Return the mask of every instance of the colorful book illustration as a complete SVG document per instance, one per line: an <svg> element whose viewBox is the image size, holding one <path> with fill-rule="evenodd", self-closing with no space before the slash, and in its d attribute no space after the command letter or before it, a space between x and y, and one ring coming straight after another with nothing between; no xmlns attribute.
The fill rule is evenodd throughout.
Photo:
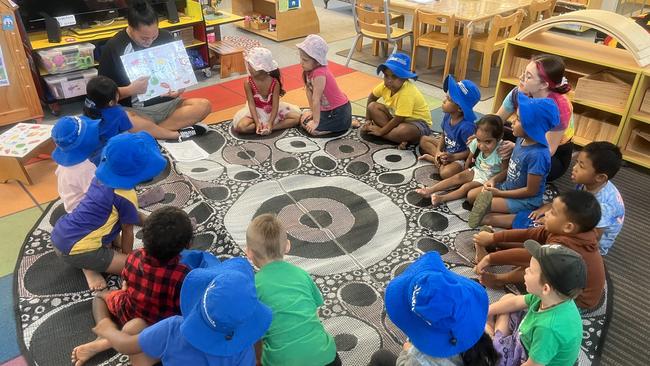
<svg viewBox="0 0 650 366"><path fill-rule="evenodd" d="M149 76L148 88L146 92L138 95L138 100L143 101L197 84L197 81L190 61L182 41L177 41L158 46L148 48L121 56L122 63L131 82L143 76Z"/></svg>
<svg viewBox="0 0 650 366"><path fill-rule="evenodd" d="M54 125L23 123L18 123L13 127L0 135L0 156L12 157L16 157L20 158L25 156L41 144L46 141L51 137L51 131Z"/></svg>

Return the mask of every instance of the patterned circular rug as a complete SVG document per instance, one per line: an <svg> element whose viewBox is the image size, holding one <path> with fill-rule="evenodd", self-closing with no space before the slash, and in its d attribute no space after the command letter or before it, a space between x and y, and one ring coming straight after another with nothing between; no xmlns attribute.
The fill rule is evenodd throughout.
<svg viewBox="0 0 650 366"><path fill-rule="evenodd" d="M182 207L197 223L193 247L210 251L223 258L243 255L246 227L252 218L263 213L276 213L290 233L291 251L285 259L311 272L326 301L319 314L327 330L334 336L343 364L365 366L373 353L382 347L398 354L405 337L387 318L384 310L383 295L386 284L424 252L437 250L452 270L467 277L474 277L469 259L474 256L470 237L477 231L469 229L466 222L468 213L460 200L432 209L429 202L413 192L416 187L431 184L439 177L433 166L418 161L414 150L398 150L392 145L368 139L355 130L338 137L313 139L296 130L278 132L264 138L242 138L231 134L229 122L212 127L212 132L194 140L211 155L208 159L190 163L173 162L162 175L137 189L142 192L156 186L162 187L166 193L164 202L148 207L147 212L167 204ZM62 205L58 201L50 206L26 240L17 265L15 291L19 336L25 356L40 366L69 364L69 355L74 346L94 339L92 332L91 296L81 272L66 266L52 252L50 233L54 223L63 213ZM608 301L596 311L583 314L584 335L579 365L589 365L599 358L601 341L608 318ZM99 355L89 364L122 365L128 363L128 358L110 351ZM498 299L505 292L489 290L490 301ZM136 233L136 246L141 246L139 227ZM116 286L117 278L111 277L108 285Z"/></svg>

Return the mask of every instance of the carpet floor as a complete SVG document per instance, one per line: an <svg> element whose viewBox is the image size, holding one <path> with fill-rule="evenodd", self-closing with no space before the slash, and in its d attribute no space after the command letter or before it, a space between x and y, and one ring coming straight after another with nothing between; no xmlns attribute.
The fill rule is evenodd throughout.
<svg viewBox="0 0 650 366"><path fill-rule="evenodd" d="M417 161L415 150L397 150L395 146L372 139L354 130L332 138L310 138L296 130L277 132L265 138L245 138L231 134L229 122L213 126L210 133L195 140L210 155L207 159L190 163L172 162L161 175L137 190L145 191L155 186L161 186L166 193L164 202L147 208L151 210L167 205L182 207L197 223L193 247L209 251L222 258L243 255L246 228L251 219L263 213L276 213L287 228L292 245L286 260L310 272L326 302L318 311L327 330L334 336L343 364L365 366L373 353L381 348L397 353L406 337L385 316L383 297L386 284L423 253L434 250L439 252L453 272L474 278L469 261L473 254L471 237L476 231L466 227L468 212L458 200L432 210L429 202L413 192L416 187L433 183L438 177L434 166ZM81 271L63 265L54 254L50 242L51 228L64 211L59 201L51 205L29 234L21 251L15 273L14 295L17 302L18 337L24 354L30 361L42 366L67 364L72 347L92 339L91 294L88 290ZM606 300L596 311L583 315L584 332L579 365L591 365L598 361L610 302ZM105 351L89 364L122 365L127 362L126 356ZM492 302L505 292L488 290ZM135 247L141 246L141 232L138 228ZM108 285L117 286L117 278L111 277Z"/></svg>

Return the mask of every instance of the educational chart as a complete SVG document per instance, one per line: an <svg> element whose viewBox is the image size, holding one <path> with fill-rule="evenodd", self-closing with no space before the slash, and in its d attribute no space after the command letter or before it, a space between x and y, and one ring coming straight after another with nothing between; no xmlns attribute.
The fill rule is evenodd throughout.
<svg viewBox="0 0 650 366"><path fill-rule="evenodd" d="M5 64L2 48L0 46L0 87L4 86L8 86L10 85Z"/></svg>
<svg viewBox="0 0 650 366"><path fill-rule="evenodd" d="M0 135L0 156L15 157L24 157L41 144L49 139L51 136L52 125L24 123L18 123L13 127Z"/></svg>
<svg viewBox="0 0 650 366"><path fill-rule="evenodd" d="M147 91L143 94L138 95L139 100L143 101L197 84L197 81L190 61L182 41L177 41L123 55L121 59L128 77L132 82L141 77L146 76L150 77Z"/></svg>

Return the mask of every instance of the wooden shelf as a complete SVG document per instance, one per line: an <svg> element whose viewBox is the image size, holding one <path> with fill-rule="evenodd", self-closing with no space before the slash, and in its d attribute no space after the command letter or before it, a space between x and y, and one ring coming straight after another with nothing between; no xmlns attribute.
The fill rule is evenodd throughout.
<svg viewBox="0 0 650 366"><path fill-rule="evenodd" d="M638 111L631 115L631 117L634 119L640 122L647 123L645 124L650 124L650 114L639 111Z"/></svg>
<svg viewBox="0 0 650 366"><path fill-rule="evenodd" d="M320 33L320 28L318 16L316 13L312 0L301 0L300 4L300 8L281 11L277 0L232 0L232 13L241 17L254 15L255 14L269 16L276 20L276 30L270 33L267 29L261 30L243 27L243 21L235 23L238 27L253 33L275 41L283 41Z"/></svg>
<svg viewBox="0 0 650 366"><path fill-rule="evenodd" d="M515 86L518 86L519 84L519 79L514 77L502 77L500 80L505 83L508 84Z"/></svg>
<svg viewBox="0 0 650 366"><path fill-rule="evenodd" d="M588 144L592 141L582 137L575 135L574 135L572 139L572 142L577 145L582 146L584 146Z"/></svg>
<svg viewBox="0 0 650 366"><path fill-rule="evenodd" d="M194 40L191 44L183 46L187 49L199 46L206 45L207 43L207 42L194 39Z"/></svg>
<svg viewBox="0 0 650 366"><path fill-rule="evenodd" d="M244 27L244 23L243 21L239 21L239 22L234 23L238 28L243 29L250 32L264 37L275 41L279 41L278 37L277 30L272 32L268 31L268 29L260 29L262 30L255 29L248 27Z"/></svg>
<svg viewBox="0 0 650 366"><path fill-rule="evenodd" d="M586 100L574 99L572 94L569 98L573 104L579 104L583 106L590 107L595 109L600 110L620 116L624 115L626 111L624 108L619 108L612 106L594 102Z"/></svg>
<svg viewBox="0 0 650 366"><path fill-rule="evenodd" d="M243 20L243 16L236 15L223 11L219 10L220 14L222 15L215 19L205 19L205 25L209 27L210 26L214 26L231 23Z"/></svg>

